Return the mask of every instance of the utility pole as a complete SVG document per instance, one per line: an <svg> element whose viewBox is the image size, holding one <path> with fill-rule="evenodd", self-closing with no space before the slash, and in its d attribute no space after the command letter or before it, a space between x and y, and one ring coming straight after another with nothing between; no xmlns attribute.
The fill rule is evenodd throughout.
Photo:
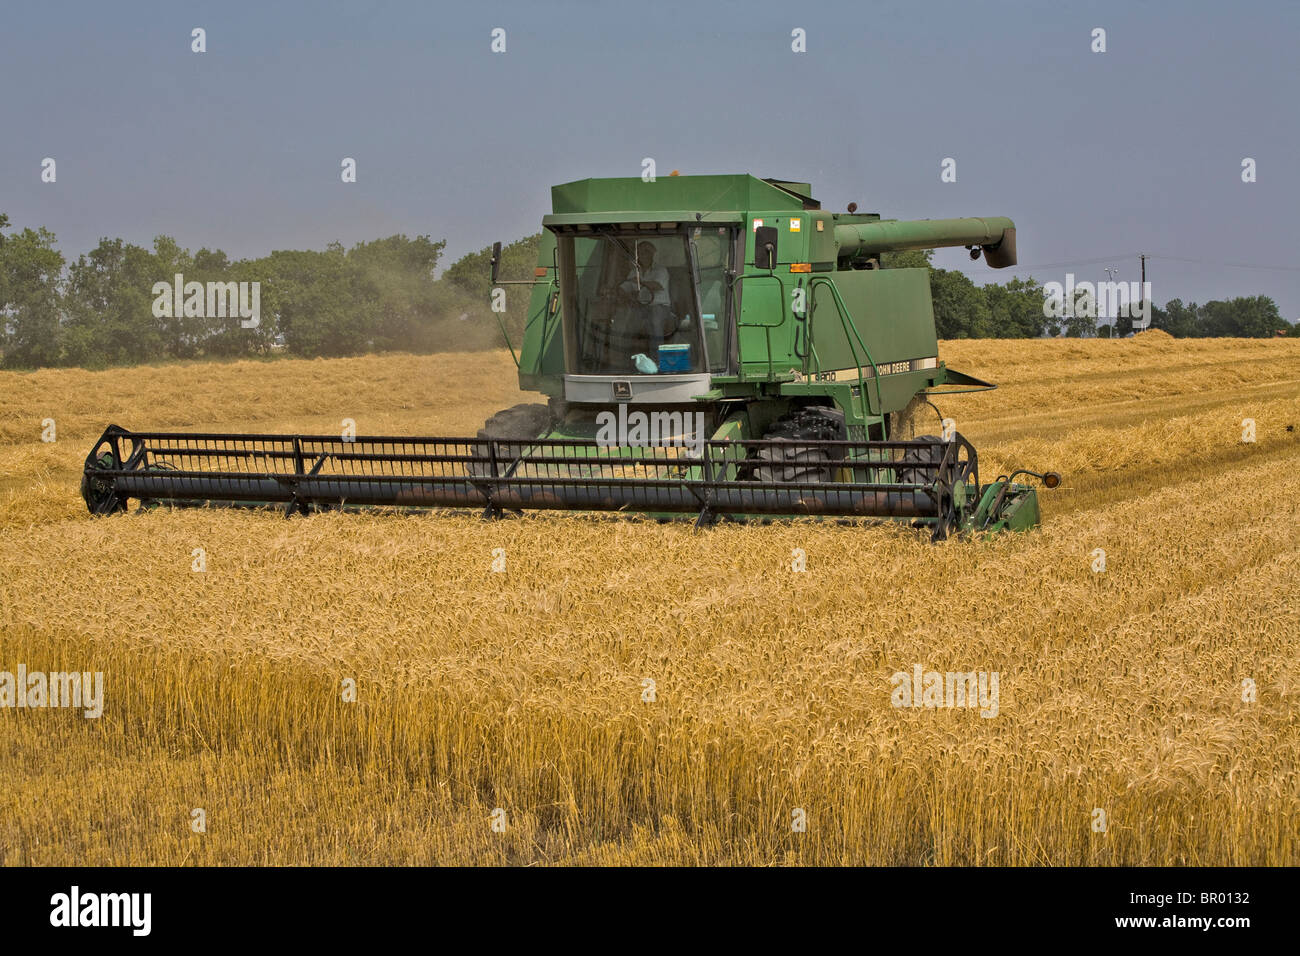
<svg viewBox="0 0 1300 956"><path fill-rule="evenodd" d="M1150 327L1150 311L1151 305L1149 301L1146 301L1146 270L1145 266L1147 254L1140 254L1141 282L1139 289L1140 301L1143 301L1143 311L1148 316L1146 324L1143 328L1145 329Z"/></svg>
<svg viewBox="0 0 1300 956"><path fill-rule="evenodd" d="M1111 335L1115 335L1118 331L1119 310L1118 299L1114 299L1116 314L1110 317L1111 319L1110 327L1112 331ZM1105 267L1104 270L1108 277L1108 282L1113 283L1118 273L1118 268L1114 267Z"/></svg>

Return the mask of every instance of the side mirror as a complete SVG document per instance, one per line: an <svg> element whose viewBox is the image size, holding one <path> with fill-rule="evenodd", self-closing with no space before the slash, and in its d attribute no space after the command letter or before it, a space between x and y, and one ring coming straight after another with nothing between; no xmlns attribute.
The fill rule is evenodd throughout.
<svg viewBox="0 0 1300 956"><path fill-rule="evenodd" d="M501 253L502 244L498 241L493 244L490 262L490 281L495 284L498 278L498 271Z"/></svg>
<svg viewBox="0 0 1300 956"><path fill-rule="evenodd" d="M770 226L762 226L755 229L754 267L759 269L774 270L776 266L778 238L778 228Z"/></svg>

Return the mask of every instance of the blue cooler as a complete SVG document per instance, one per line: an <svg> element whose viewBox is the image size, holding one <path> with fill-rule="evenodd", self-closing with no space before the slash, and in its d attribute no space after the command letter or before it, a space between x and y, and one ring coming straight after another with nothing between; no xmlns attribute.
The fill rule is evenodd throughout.
<svg viewBox="0 0 1300 956"><path fill-rule="evenodd" d="M660 373L687 372L691 371L691 345L685 344L666 344L658 346L658 363Z"/></svg>

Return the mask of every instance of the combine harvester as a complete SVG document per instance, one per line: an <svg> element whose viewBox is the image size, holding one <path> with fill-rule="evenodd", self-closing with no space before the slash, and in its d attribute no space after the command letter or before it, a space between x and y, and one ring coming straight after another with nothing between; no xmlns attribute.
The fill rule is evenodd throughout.
<svg viewBox="0 0 1300 956"><path fill-rule="evenodd" d="M1040 521L1036 491L1014 479L1029 475L1054 488L1060 476L1021 471L981 484L976 451L960 434L915 436L917 419L936 413L929 396L995 387L939 362L928 274L925 268L880 269L882 252L962 246L997 269L1016 264L1015 226L1007 218L900 221L822 211L808 184L735 175L583 180L552 188L553 214L546 216L521 349L514 356L521 388L549 395L549 404L520 405L495 414L475 438L370 437L132 432L110 425L87 458L82 493L94 515L125 510L131 497L145 504L282 506L287 514L343 507L481 508L487 516L534 509L634 512L661 517L692 515L703 525L718 519L808 515L902 519L927 526L936 541L956 532L1028 529ZM500 243L491 260L496 284Z"/></svg>

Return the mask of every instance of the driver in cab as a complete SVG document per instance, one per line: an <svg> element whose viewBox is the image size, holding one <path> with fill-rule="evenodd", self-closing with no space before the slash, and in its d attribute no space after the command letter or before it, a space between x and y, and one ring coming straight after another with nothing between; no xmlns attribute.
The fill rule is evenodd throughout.
<svg viewBox="0 0 1300 956"><path fill-rule="evenodd" d="M639 319L637 333L646 339L646 353L652 357L656 355L658 348L667 338L672 320L670 304L668 271L664 266L655 264L656 248L650 241L640 241L636 248L636 264L629 269L626 279L618 287L635 305L635 311Z"/></svg>

